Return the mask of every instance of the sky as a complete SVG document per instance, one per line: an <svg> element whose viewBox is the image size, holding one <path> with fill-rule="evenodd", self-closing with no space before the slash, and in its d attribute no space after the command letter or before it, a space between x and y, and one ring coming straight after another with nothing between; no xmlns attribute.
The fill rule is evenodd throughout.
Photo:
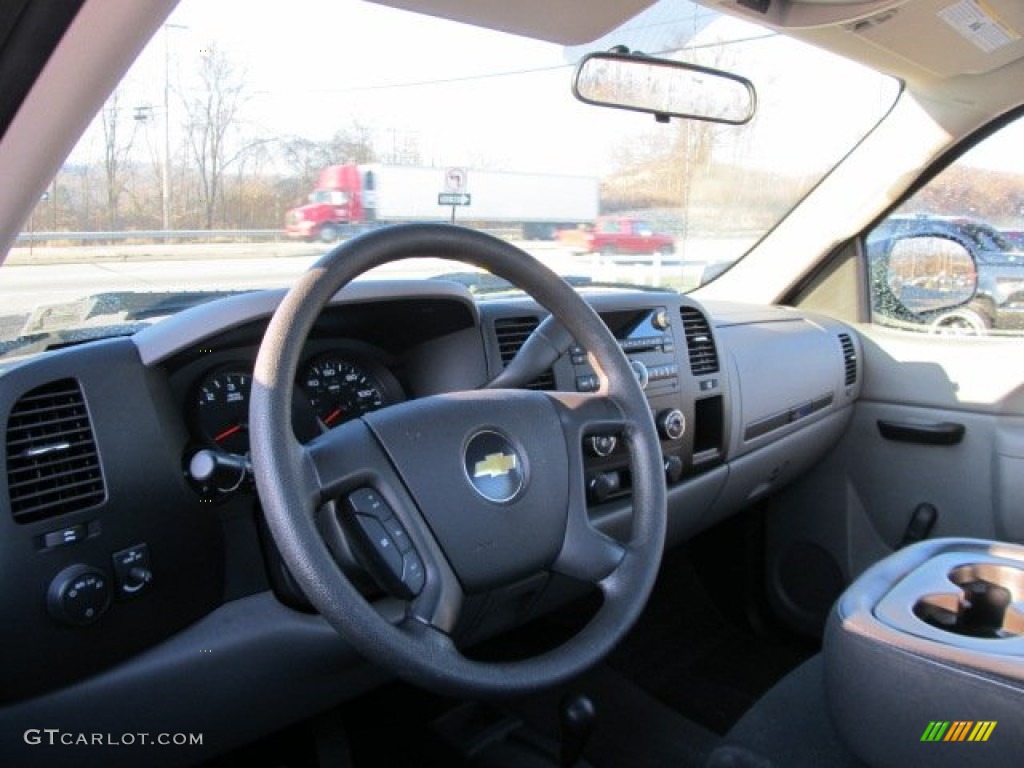
<svg viewBox="0 0 1024 768"><path fill-rule="evenodd" d="M608 173L614 164L615 150L660 129L650 116L595 108L577 103L570 95L571 64L587 47L571 48L488 31L353 0L183 0L126 80L122 103L129 106L152 104L160 118L166 43L171 87L186 89L201 57L214 48L226 54L251 84L244 130L266 135L324 139L357 119L376 131L382 143L411 135L420 147L424 163L590 175ZM857 99L869 104L874 115L882 98L876 78L857 74L846 61L814 58L805 66L791 42L740 21L723 19L708 26L707 13L684 2L664 2L634 21L631 31L602 39L593 47L604 50L616 38L642 50L661 50L687 38L698 47L719 39L751 40L744 54L726 53L726 62L753 78L759 88L761 115L754 135L737 134L737 151L760 165L778 163L802 173L832 164L871 123ZM772 68L794 65L795 74L785 77L771 75ZM172 98L172 130L181 116ZM94 155L97 139L95 129L90 140ZM815 98L806 97L808 87L816 88ZM147 134L150 148L160 144ZM72 156L80 160L89 149Z"/></svg>

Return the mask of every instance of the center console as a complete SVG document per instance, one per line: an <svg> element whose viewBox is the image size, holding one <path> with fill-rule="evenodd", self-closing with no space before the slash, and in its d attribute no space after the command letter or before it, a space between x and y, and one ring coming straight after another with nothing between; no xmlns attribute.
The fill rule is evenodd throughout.
<svg viewBox="0 0 1024 768"><path fill-rule="evenodd" d="M701 314L700 347L694 345L695 331L685 312L664 303L648 306L598 307L599 314L622 348L648 401L661 441L666 483L670 487L686 477L717 465L721 460L724 437L722 381L712 330ZM588 438L586 475L589 502L599 504L630 493L631 483L627 454L620 446L616 435L593 435ZM576 345L569 349L568 360L572 368L572 381L576 392L590 392L598 390L599 380L585 349ZM695 362L705 367L693 368Z"/></svg>
<svg viewBox="0 0 1024 768"><path fill-rule="evenodd" d="M826 688L834 724L849 748L871 766L923 765L940 766L1018 764L1024 747L1024 595L1024 546L972 539L936 539L902 549L870 568L845 591L829 620L825 640Z"/></svg>

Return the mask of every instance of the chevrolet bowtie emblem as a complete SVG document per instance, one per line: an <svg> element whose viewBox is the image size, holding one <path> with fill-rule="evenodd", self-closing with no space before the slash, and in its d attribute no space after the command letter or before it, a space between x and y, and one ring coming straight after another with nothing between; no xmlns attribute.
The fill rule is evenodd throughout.
<svg viewBox="0 0 1024 768"><path fill-rule="evenodd" d="M487 455L483 461L476 462L474 469L474 478L489 477L499 477L508 475L517 465L517 458L515 454L493 453Z"/></svg>

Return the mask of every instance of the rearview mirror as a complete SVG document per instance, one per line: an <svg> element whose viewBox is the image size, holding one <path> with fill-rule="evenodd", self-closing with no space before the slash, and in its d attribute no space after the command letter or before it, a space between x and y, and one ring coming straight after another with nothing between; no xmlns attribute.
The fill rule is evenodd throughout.
<svg viewBox="0 0 1024 768"><path fill-rule="evenodd" d="M756 92L751 81L734 74L680 61L650 57L643 54L613 51L587 54L578 64L573 81L573 95L584 103L654 114L658 122L667 122L670 117L675 117L738 125L744 124L752 120L756 107Z"/></svg>

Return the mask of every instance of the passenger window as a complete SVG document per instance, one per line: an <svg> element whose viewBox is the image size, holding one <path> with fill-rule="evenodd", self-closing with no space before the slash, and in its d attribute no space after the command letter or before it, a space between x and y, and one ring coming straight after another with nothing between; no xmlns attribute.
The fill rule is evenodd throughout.
<svg viewBox="0 0 1024 768"><path fill-rule="evenodd" d="M916 331L970 335L1024 335L1024 164L1018 151L1024 138L1024 118L1019 119L978 144L931 181L866 236L866 250L870 273L873 318L876 323Z"/></svg>

